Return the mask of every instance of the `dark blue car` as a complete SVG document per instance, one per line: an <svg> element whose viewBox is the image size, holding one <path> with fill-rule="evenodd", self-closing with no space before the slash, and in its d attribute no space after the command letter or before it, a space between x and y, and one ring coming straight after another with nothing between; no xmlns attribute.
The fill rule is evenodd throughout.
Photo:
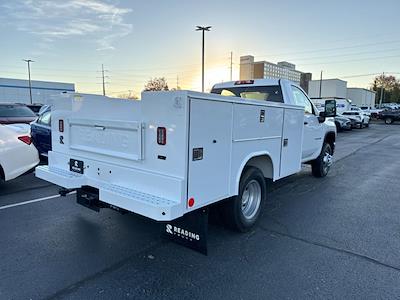
<svg viewBox="0 0 400 300"><path fill-rule="evenodd" d="M47 109L39 115L38 119L31 123L31 135L33 143L37 149L40 155L47 157L48 153L51 149L51 110Z"/></svg>

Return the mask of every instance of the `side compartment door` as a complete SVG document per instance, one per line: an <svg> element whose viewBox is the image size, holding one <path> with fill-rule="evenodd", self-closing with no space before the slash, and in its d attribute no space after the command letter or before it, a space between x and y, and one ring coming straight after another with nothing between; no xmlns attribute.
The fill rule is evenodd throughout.
<svg viewBox="0 0 400 300"><path fill-rule="evenodd" d="M303 120L304 114L302 110L296 109L284 109L284 120L282 136L281 165L280 163L280 177L285 177L291 175L300 171L301 169L302 150L303 136Z"/></svg>
<svg viewBox="0 0 400 300"><path fill-rule="evenodd" d="M196 204L190 209L195 209L200 206L227 197L229 192L232 131L233 103L212 101L191 98L190 104L189 150L188 199L193 198Z"/></svg>

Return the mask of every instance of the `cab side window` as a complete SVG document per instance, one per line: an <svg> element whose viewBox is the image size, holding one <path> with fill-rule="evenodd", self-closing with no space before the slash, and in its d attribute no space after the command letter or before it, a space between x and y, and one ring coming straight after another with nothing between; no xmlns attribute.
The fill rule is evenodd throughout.
<svg viewBox="0 0 400 300"><path fill-rule="evenodd" d="M50 126L51 120L51 114L50 112L46 112L44 113L39 117L38 122L40 124Z"/></svg>
<svg viewBox="0 0 400 300"><path fill-rule="evenodd" d="M295 86L292 86L293 99L294 99L296 105L303 106L306 114L313 114L313 109L312 105L310 101L306 96L300 89Z"/></svg>

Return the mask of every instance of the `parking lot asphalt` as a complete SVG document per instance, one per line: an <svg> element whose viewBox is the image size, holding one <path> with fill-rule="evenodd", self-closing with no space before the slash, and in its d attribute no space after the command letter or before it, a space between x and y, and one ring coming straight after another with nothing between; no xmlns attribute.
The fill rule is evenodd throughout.
<svg viewBox="0 0 400 300"><path fill-rule="evenodd" d="M400 202L399 189L400 125L372 124L369 128L340 133L337 142L334 165L326 178L320 179L312 177L308 166L298 174L269 185L268 202L258 225L250 233L240 234L226 229L215 214L211 219L209 230L209 255L205 256L173 243L162 241L159 236L159 224L134 214L121 215L108 209L97 213L76 204L74 196L45 198L57 194L58 187L35 178L31 173L8 183L0 183L0 299L141 299L145 298L158 299L174 298L191 299L303 299L340 299L347 298L370 299L400 297ZM24 202L42 198L48 199L31 203Z"/></svg>

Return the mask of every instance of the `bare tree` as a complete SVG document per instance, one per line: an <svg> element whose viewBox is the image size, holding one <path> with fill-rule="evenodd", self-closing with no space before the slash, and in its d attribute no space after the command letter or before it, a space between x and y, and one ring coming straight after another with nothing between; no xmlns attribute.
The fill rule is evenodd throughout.
<svg viewBox="0 0 400 300"><path fill-rule="evenodd" d="M383 86L383 88L389 91L392 90L400 85L399 81L397 80L395 76L387 75L378 75L380 76L376 76L372 85L372 87L375 91L376 90Z"/></svg>
<svg viewBox="0 0 400 300"><path fill-rule="evenodd" d="M128 93L124 93L118 94L118 98L128 99L133 100L138 100L139 98L139 97L130 92Z"/></svg>
<svg viewBox="0 0 400 300"><path fill-rule="evenodd" d="M376 77L371 85L371 89L376 92L376 101L379 101L380 93L381 88L383 87L383 99L388 102L396 102L400 101L400 82L395 76L387 75L380 75Z"/></svg>
<svg viewBox="0 0 400 300"><path fill-rule="evenodd" d="M159 77L161 78L153 78L151 79L146 83L144 91L167 91L169 90L167 82L165 78L163 77Z"/></svg>

